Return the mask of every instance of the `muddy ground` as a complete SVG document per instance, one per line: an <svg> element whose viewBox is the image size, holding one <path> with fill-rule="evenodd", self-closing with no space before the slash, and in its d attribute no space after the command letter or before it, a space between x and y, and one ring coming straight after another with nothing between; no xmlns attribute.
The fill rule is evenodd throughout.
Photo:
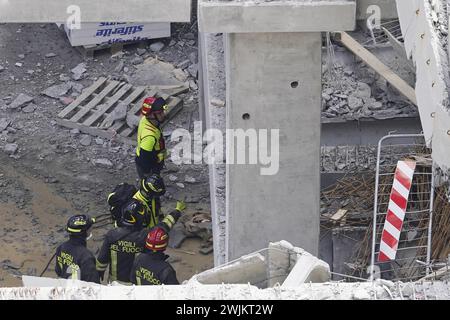
<svg viewBox="0 0 450 320"><path fill-rule="evenodd" d="M137 46L125 46L124 56L114 57L107 51L96 54L95 59L85 61L78 51L71 47L64 34L53 24L0 24L0 120L9 124L0 134L0 216L2 220L0 230L0 286L21 286L21 274L39 275L59 244L67 239L64 229L67 219L73 214L88 213L94 216L107 213L106 196L119 182L135 183L134 147L113 140L97 139L93 136L90 144L84 145L79 142L87 140L84 134L57 125L55 120L58 114L65 106L63 99L55 99L42 95L42 91L53 85L71 81L86 88L99 76L112 76L132 79L136 70ZM163 174L168 191L163 203L163 211L167 212L174 207L176 199L186 199L188 212L210 212L208 174L207 165L175 165L169 161ZM172 38L161 40L165 45L161 51L153 52L149 49L141 56L145 58L156 57L174 65L189 60L189 66L197 63L196 31L191 24L172 24ZM177 249L168 249L180 281L186 280L195 273L213 267L213 256L200 254L199 250L204 242L199 238L189 238ZM181 96L184 102L184 108L165 128L169 133L176 128L192 129L192 122L199 118L197 91L193 84L197 80L190 74L191 90ZM103 234L113 226L109 225L95 230L93 239L87 245L96 254L101 243ZM33 98L33 102L16 109L7 108L21 92ZM82 62L86 62L87 71L80 80L71 79L71 69ZM93 164L95 159L108 159L112 164L106 167ZM53 262L44 276L55 277ZM80 93L73 90L61 98L74 98ZM18 147L14 152L6 151L4 147L12 144ZM118 64L123 64L122 70L117 72ZM169 149L175 142L168 142ZM46 57L50 52L56 56Z"/></svg>

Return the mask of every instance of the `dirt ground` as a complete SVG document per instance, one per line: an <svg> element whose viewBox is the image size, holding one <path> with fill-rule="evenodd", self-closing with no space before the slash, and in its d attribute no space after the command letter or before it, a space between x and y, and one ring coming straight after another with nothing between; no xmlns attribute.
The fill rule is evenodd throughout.
<svg viewBox="0 0 450 320"><path fill-rule="evenodd" d="M55 24L0 24L0 120L5 119L11 122L6 129L0 132L0 216L2 220L0 231L0 286L21 286L21 274L40 275L58 245L66 239L64 228L67 219L73 214L88 213L94 216L108 212L106 197L116 184L123 182L135 183L134 147L111 140L100 139L87 146L79 144L84 135L57 125L55 119L65 105L59 100L43 96L41 92L52 85L64 82L62 75L71 76L70 70L84 61L81 55L72 47ZM169 161L163 174L168 191L163 201L163 213L174 207L176 199L184 199L187 203L187 212L210 212L208 170L206 165L187 165L177 166ZM137 57L137 46L127 46L122 57L112 59L110 52L102 52L86 62L88 70L83 78L75 82L87 87L98 77L111 75L132 77L137 68L131 61ZM175 24L172 29L172 38L161 40L166 45L158 54L147 50L144 57L156 57L174 65L187 60L195 63L197 51L196 34L190 24ZM180 281L188 279L197 272L211 268L213 264L213 254L203 255L198 252L203 244L201 238L188 238L179 249L167 249ZM170 132L176 128L190 129L191 121L198 119L197 89L192 89L181 97L184 102L184 108L164 129ZM34 97L35 111L29 112L19 109L11 110L7 106L21 93ZM96 254L102 242L102 237L112 225L94 230L94 237L88 243L88 247ZM93 159L104 158L110 160L113 166L107 168L94 165ZM17 144L18 150L12 154L5 152L3 147L8 144ZM55 277L53 261L44 276ZM119 74L113 70L122 62L126 68ZM169 174L177 178L173 182L166 178ZM55 53L55 57L45 58L47 53ZM191 182L185 177L195 177L195 182ZM173 146L173 142L169 141L168 146Z"/></svg>

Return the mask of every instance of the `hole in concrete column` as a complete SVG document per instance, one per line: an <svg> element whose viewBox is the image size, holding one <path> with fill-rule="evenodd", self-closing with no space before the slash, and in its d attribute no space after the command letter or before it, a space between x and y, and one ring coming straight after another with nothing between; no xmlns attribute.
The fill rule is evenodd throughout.
<svg viewBox="0 0 450 320"><path fill-rule="evenodd" d="M291 87L293 88L297 88L298 86L298 81L294 81L292 82L291 83Z"/></svg>
<svg viewBox="0 0 450 320"><path fill-rule="evenodd" d="M243 120L249 120L250 118L250 117L249 113L244 113L242 116Z"/></svg>

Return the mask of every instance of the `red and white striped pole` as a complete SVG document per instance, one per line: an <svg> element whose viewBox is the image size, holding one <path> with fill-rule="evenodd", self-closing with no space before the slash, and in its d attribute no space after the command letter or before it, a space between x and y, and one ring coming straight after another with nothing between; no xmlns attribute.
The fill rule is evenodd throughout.
<svg viewBox="0 0 450 320"><path fill-rule="evenodd" d="M388 211L386 217L384 227L382 233L380 245L380 250L378 258L379 262L394 260L396 256L400 235L406 211L408 199L414 172L417 162L410 160L405 161L398 161L396 169L388 207Z"/></svg>

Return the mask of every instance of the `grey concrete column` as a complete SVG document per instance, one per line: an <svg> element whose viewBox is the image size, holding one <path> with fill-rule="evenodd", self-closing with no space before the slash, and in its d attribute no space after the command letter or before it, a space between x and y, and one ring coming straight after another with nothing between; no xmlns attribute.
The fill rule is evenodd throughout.
<svg viewBox="0 0 450 320"><path fill-rule="evenodd" d="M260 165L236 164L227 164L227 229L228 259L233 259L252 251L266 247L270 241L286 240L316 255L318 251L319 219L320 155L321 68L321 33L250 33L228 34L226 57L227 89L227 129L279 129L279 172L274 175L260 175ZM246 121L243 117L244 113L250 117Z"/></svg>
<svg viewBox="0 0 450 320"><path fill-rule="evenodd" d="M226 129L267 129L269 133L266 137L270 142L270 130L279 129L279 171L273 175L261 175L261 164L233 164L228 160L226 168L226 200L222 196L223 178L220 166L210 166L215 265L219 264L268 246L270 242L286 240L313 253L318 254L319 230L319 199L320 177L319 168L320 146L321 70L321 31L354 30L356 6L354 0L318 0L314 1L288 0L258 2L250 1L201 0L198 7L199 29L206 42L202 44L203 56L203 72L207 73L204 80L205 112L208 128L221 128L224 123L214 126L212 120L220 119L218 109L211 104L212 93L223 81L221 71L211 72L223 55L214 43L214 33L224 33L225 43L226 104ZM246 147L247 157L252 147Z"/></svg>

